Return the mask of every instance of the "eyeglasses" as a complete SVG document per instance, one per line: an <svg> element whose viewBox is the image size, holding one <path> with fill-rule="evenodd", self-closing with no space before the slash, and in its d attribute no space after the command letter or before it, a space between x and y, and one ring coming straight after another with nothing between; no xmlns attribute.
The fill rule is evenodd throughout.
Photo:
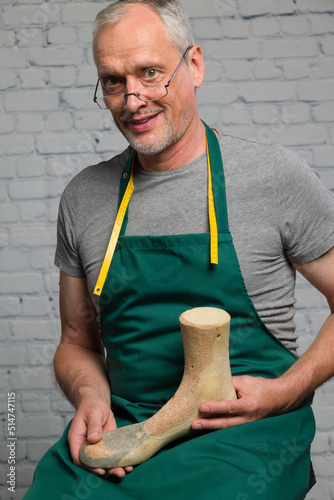
<svg viewBox="0 0 334 500"><path fill-rule="evenodd" d="M143 87L138 89L131 93L120 93L98 97L97 93L100 81L98 78L93 99L101 109L108 109L110 110L122 108L126 104L128 96L133 95L137 97L140 101L147 102L154 101L160 99L164 97L168 94L168 88L172 82L183 61L184 61L189 51L193 47L188 47L183 55L181 60L171 78L166 85L162 84L151 86Z"/></svg>

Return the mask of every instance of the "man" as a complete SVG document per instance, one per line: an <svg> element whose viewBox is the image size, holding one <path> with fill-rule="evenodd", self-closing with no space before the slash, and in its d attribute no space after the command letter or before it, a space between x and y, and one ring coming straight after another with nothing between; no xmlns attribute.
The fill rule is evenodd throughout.
<svg viewBox="0 0 334 500"><path fill-rule="evenodd" d="M200 120L195 93L204 80L204 66L201 48L193 42L184 11L175 0L120 0L97 16L93 49L99 78L95 98L100 106L111 111L114 121L131 146L125 152L108 162L86 169L71 182L63 196L60 210L56 263L60 268L60 300L62 336L54 361L58 383L77 411L67 433L43 458L36 471L35 482L25 498L69 499L91 494L91 498L227 498L231 500L304 498L309 488L309 450L314 431L310 400L314 389L334 375L334 319L331 313L309 350L297 361L294 352L296 345L293 322L295 268L326 296L332 313L334 308L334 207L332 199L303 161L285 149L222 135L218 137ZM201 417L192 423L193 431L214 430L218 432L198 432L198 437L170 446L140 466L94 470L95 477L79 462L79 450L84 441L98 442L104 432L150 417L173 395L181 379L183 359L177 318L184 309L204 305L225 308L232 316L230 358L238 400L208 402L200 407ZM207 186L208 182L207 155L212 167L213 191L218 231L218 265L209 255L216 244L208 217ZM114 225L121 232L110 263L107 257L105 273L102 264ZM124 198L129 210L115 223L118 204ZM123 196L133 179L134 191ZM224 162L225 185L220 153Z"/></svg>

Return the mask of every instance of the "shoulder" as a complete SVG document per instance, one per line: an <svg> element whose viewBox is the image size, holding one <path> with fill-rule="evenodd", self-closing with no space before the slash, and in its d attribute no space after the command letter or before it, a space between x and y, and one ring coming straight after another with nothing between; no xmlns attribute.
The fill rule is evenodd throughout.
<svg viewBox="0 0 334 500"><path fill-rule="evenodd" d="M86 195L93 199L104 194L106 191L114 188L118 192L119 179L129 157L132 149L129 147L123 152L109 160L98 163L98 164L89 166L85 168L74 177L72 179L68 184L63 192L62 199L73 199L73 197L85 197Z"/></svg>
<svg viewBox="0 0 334 500"><path fill-rule="evenodd" d="M262 143L253 139L244 138L226 134L220 134L219 140L221 149L224 167L227 175L238 175L241 182L243 178L248 185L260 182L267 187L271 186L272 189L284 188L295 189L306 183L317 184L319 181L317 173L310 167L304 159L293 151L281 145L269 143Z"/></svg>

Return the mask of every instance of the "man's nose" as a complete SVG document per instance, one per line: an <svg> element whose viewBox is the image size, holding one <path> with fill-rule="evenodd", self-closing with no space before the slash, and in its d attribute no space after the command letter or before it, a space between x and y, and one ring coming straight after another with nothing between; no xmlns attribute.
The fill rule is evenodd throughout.
<svg viewBox="0 0 334 500"><path fill-rule="evenodd" d="M136 80L129 82L128 80L127 85L125 97L125 104L124 108L133 114L134 113L141 107L147 105L147 103L141 100L137 97L138 82L139 81Z"/></svg>
<svg viewBox="0 0 334 500"><path fill-rule="evenodd" d="M125 94L125 103L124 108L131 113L134 114L139 108L147 105L147 102L141 101L137 96L135 92Z"/></svg>

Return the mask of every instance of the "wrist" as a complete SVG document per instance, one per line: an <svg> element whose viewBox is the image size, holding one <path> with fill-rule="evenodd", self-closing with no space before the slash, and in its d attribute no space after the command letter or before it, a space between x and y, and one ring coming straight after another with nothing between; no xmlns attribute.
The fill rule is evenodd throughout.
<svg viewBox="0 0 334 500"><path fill-rule="evenodd" d="M110 409L111 403L110 390L103 392L92 387L87 386L83 386L78 389L75 407L78 408L84 401L93 400L97 400L102 401Z"/></svg>

